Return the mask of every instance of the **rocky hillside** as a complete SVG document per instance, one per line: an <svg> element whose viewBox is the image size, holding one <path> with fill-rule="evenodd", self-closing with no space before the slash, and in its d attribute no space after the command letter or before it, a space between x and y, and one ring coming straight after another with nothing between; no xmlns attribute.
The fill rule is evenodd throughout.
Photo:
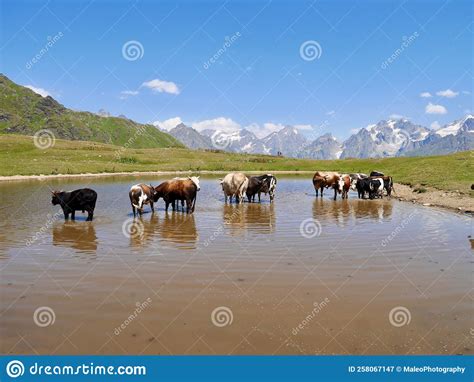
<svg viewBox="0 0 474 382"><path fill-rule="evenodd" d="M181 143L167 133L160 131L151 125L143 125L122 117L101 116L88 112L79 112L68 109L49 96L44 97L25 87L16 84L0 73L0 133L7 134L14 134L33 135L41 129L50 129L57 138L72 140L94 141L135 148L182 147Z"/></svg>

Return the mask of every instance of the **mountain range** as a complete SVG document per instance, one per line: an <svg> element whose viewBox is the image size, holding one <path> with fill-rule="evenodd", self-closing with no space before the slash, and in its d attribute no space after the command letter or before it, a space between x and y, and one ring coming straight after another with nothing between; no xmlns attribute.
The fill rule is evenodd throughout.
<svg viewBox="0 0 474 382"><path fill-rule="evenodd" d="M287 126L262 138L258 138L254 133L247 129L225 132L218 129L207 129L200 132L181 123L169 131L163 131L158 126L137 123L122 115L113 118L104 108L95 113L76 111L66 108L50 96L43 97L26 87L17 84L0 73L0 133L32 135L43 129L51 130L58 139L96 141L134 148L173 147L188 147L192 149L217 149L239 153L282 155L289 157L319 159L372 158L405 156L439 155L474 149L474 117L470 115L435 130L413 123L406 119L398 119L384 120L361 129L341 143L330 134L325 134L312 141L293 126Z"/></svg>
<svg viewBox="0 0 474 382"><path fill-rule="evenodd" d="M474 149L474 117L470 114L461 119L435 130L416 124L406 119L397 119L383 120L359 130L343 142L339 141L329 133L323 135L314 140L307 139L302 133L292 126L287 126L260 139L253 133L247 129L243 129L232 132L226 132L215 129L208 129L200 132L182 123L168 132L187 147L195 149L221 149L229 152L276 155L280 153L287 157L318 159L373 158L404 156L439 155Z"/></svg>

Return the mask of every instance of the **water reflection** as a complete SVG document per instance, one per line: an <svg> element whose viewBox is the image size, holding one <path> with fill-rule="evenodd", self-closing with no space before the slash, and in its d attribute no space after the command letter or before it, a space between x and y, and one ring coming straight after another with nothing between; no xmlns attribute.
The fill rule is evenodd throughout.
<svg viewBox="0 0 474 382"><path fill-rule="evenodd" d="M269 204L252 203L243 205L233 204L227 204L223 206L223 218L224 226L229 228L230 235L242 235L247 230L254 231L260 233L274 233L276 224L275 211L275 204Z"/></svg>
<svg viewBox="0 0 474 382"><path fill-rule="evenodd" d="M53 245L58 246L69 247L77 250L80 252L94 253L97 249L98 243L95 227L93 222L82 222L68 221L66 222L59 222L53 225L52 237Z"/></svg>
<svg viewBox="0 0 474 382"><path fill-rule="evenodd" d="M153 242L157 238L163 242L175 244L179 249L195 249L198 236L198 232L196 228L195 218L193 214L185 214L177 212L169 212L162 216L156 213L152 215L149 219L147 217L137 218L134 222L136 234L130 235L130 245L133 247L143 247Z"/></svg>
<svg viewBox="0 0 474 382"><path fill-rule="evenodd" d="M393 205L390 201L378 200L370 200L350 199L340 200L335 202L318 198L313 201L313 215L315 219L330 218L339 226L343 227L347 224L349 220L360 219L371 219L380 221L385 220L391 217Z"/></svg>

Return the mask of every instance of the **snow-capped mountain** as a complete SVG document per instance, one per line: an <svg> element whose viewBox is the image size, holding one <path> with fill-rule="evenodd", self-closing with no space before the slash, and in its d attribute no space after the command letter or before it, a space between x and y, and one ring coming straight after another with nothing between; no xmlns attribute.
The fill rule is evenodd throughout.
<svg viewBox="0 0 474 382"><path fill-rule="evenodd" d="M290 125L261 139L247 129L243 129L230 132L209 129L199 132L182 124L171 130L170 134L191 148L218 149L240 153L277 155L279 152L288 157L319 159L358 158L374 158L398 156L410 156L443 154L474 149L474 118L471 114L461 119L436 130L431 130L425 127L413 123L406 119L398 119L384 120L361 129L341 143L330 134L325 134L310 142L300 131Z"/></svg>
<svg viewBox="0 0 474 382"><path fill-rule="evenodd" d="M293 157L297 157L299 152L307 146L310 142L295 128L291 126L287 126L282 129L276 132L274 132L263 138L262 141L264 145L267 149L269 154L276 155L280 152L284 156Z"/></svg>
<svg viewBox="0 0 474 382"><path fill-rule="evenodd" d="M309 144L297 154L299 158L322 159L339 159L342 153L343 149L342 144L334 137L329 133L328 133L321 136Z"/></svg>
<svg viewBox="0 0 474 382"><path fill-rule="evenodd" d="M255 154L269 154L269 153L262 141L257 138L255 134L246 129L242 129L237 131L231 132L216 131L216 130L207 129L201 132L202 135L207 137L213 142L214 148L216 148L239 153L239 152Z"/></svg>
<svg viewBox="0 0 474 382"><path fill-rule="evenodd" d="M169 131L169 134L177 139L186 146L193 149L211 149L213 148L211 140L209 137L202 135L194 129L181 123Z"/></svg>
<svg viewBox="0 0 474 382"><path fill-rule="evenodd" d="M474 150L474 116L468 114L467 116L450 124L446 125L435 131L431 131L424 141L416 142L409 147L403 154L409 156L434 155L439 155L446 154L458 151Z"/></svg>
<svg viewBox="0 0 474 382"><path fill-rule="evenodd" d="M415 142L424 140L429 134L430 130L420 125L416 125L405 119L383 121L374 124L360 130L344 142L341 158L346 158L350 157L359 158L371 158L396 156L400 155Z"/></svg>

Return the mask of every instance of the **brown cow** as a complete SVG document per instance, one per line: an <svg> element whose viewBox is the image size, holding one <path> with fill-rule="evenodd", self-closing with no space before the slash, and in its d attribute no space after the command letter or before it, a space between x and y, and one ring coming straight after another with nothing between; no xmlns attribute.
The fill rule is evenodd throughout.
<svg viewBox="0 0 474 382"><path fill-rule="evenodd" d="M334 189L334 200L336 200L337 194L343 192L339 185L340 177L339 173L335 172L323 172L317 171L313 178L313 185L315 189L316 193L316 197L318 197L318 191L321 190L321 197L323 197L323 192L324 188L330 188L330 187Z"/></svg>
<svg viewBox="0 0 474 382"><path fill-rule="evenodd" d="M338 183L338 188L341 193L342 200L343 199L347 199L348 197L348 193L351 188L351 176L347 174L345 174L340 176L340 179Z"/></svg>
<svg viewBox="0 0 474 382"><path fill-rule="evenodd" d="M190 213L194 212L197 191L200 191L199 177L190 177L186 179L173 179L169 181L165 181L155 188L156 193L154 200L156 203L161 197L165 202L165 208L167 212L171 203L173 211L175 211L175 201L186 200L186 212Z"/></svg>
<svg viewBox="0 0 474 382"><path fill-rule="evenodd" d="M153 203L154 203L155 190L152 185L139 184L132 186L129 192L129 196L132 207L134 218L136 215L136 209L140 217L143 213L143 206L147 204L151 204L150 205L152 212L154 212L154 207Z"/></svg>

